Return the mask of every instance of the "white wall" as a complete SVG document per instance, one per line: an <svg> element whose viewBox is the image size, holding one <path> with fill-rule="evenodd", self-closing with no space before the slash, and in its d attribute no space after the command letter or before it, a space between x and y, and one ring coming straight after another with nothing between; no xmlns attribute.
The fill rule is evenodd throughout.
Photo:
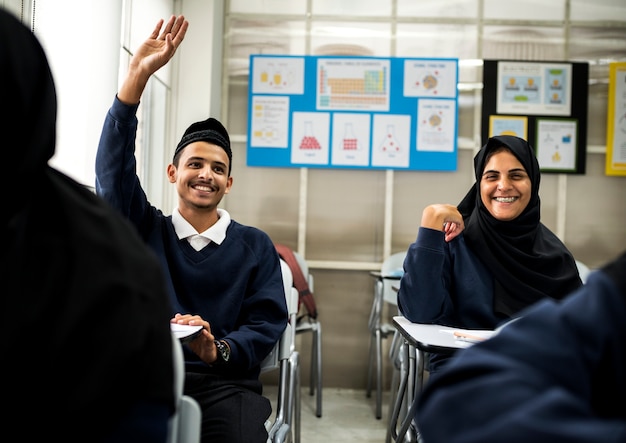
<svg viewBox="0 0 626 443"><path fill-rule="evenodd" d="M223 28L223 0L1 0L0 4L22 18L26 25L33 28L46 52L54 78L58 96L57 149L51 164L83 184L93 187L95 179L94 169L95 157L103 120L118 88L118 83L126 68L120 65L120 46L131 52L150 34L159 18L167 19L172 14L183 14L190 19L190 27L185 40L173 61L156 74L160 81L172 88L171 106L164 122L157 122L166 129L165 152L150 156L149 161L153 163L146 170L156 171L146 190L153 201L166 210L174 206L175 200L174 189L166 185L165 167L180 136L191 123L212 116L219 117L222 61L221 52L221 36Z"/></svg>
<svg viewBox="0 0 626 443"><path fill-rule="evenodd" d="M94 0L87 2L72 0L37 0L33 17L34 31L45 49L56 85L58 101L57 136L57 151L50 163L82 183L93 187L95 154L104 117L116 91L121 23L122 0Z"/></svg>
<svg viewBox="0 0 626 443"><path fill-rule="evenodd" d="M222 64L221 47L221 36L223 28L223 0L180 0L181 7L180 11L189 21L189 30L178 54L178 76L177 87L178 99L174 106L176 113L176 134L182 135L185 129L193 122L206 119L211 115L219 119L221 93L220 92ZM212 95L212 89L217 92Z"/></svg>
<svg viewBox="0 0 626 443"><path fill-rule="evenodd" d="M3 0L0 4L19 16L27 26L31 27L44 48L51 68L57 91L58 105L57 130L57 148L51 164L83 184L93 187L95 180L94 166L96 152L103 121L118 88L118 82L126 67L120 65L120 52L133 51L152 31L159 18L167 19L174 13L176 0ZM157 73L160 81L169 86L176 63L172 63ZM158 164L154 168L162 172L161 183L165 173L163 156L154 156L150 160ZM162 199L163 187L159 188L157 200ZM208 87L200 96L209 96Z"/></svg>

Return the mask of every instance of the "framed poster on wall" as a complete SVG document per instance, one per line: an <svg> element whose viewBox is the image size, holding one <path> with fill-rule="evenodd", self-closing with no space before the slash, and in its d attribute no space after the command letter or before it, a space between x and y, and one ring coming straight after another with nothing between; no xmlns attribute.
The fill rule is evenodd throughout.
<svg viewBox="0 0 626 443"><path fill-rule="evenodd" d="M247 166L376 169L422 170L438 171L455 170L457 165L458 59L438 59L338 56L296 56L250 55L250 66L247 153Z"/></svg>
<svg viewBox="0 0 626 443"><path fill-rule="evenodd" d="M559 61L541 61L485 60L483 68L483 90L482 133L483 145L490 136L503 134L514 135L528 140L535 150L542 172L584 174L586 165L587 111L589 67L587 63L575 63Z"/></svg>
<svg viewBox="0 0 626 443"><path fill-rule="evenodd" d="M606 175L622 176L626 175L626 62L612 62L609 66L609 89L608 102L607 125L606 168Z"/></svg>
<svg viewBox="0 0 626 443"><path fill-rule="evenodd" d="M493 115L492 115L489 118L489 137L496 135L513 135L522 138L527 139L528 135L527 127L528 125L528 118L524 116Z"/></svg>

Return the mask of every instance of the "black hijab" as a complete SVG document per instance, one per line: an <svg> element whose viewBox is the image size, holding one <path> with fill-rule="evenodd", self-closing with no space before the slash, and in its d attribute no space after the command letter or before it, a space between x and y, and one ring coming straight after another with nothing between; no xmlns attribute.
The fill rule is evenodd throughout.
<svg viewBox="0 0 626 443"><path fill-rule="evenodd" d="M582 284L574 258L559 238L540 222L540 199L539 195L540 173L539 165L533 149L527 141L514 136L496 136L489 139L474 158L474 163L476 182L457 207L465 221L464 238L469 247L492 272L495 280L494 310L509 317L529 305L545 297L561 299ZM492 151L505 145L522 164L531 180L531 197L527 207L516 219L508 221L499 221L492 216L482 202L480 192L480 183L487 158Z"/></svg>
<svg viewBox="0 0 626 443"><path fill-rule="evenodd" d="M157 260L140 239L131 225L92 192L47 164L55 152L56 98L52 75L43 50L34 35L11 14L0 8L0 102L4 109L0 125L1 142L5 171L5 183L1 188L3 219L0 277L2 284L2 336L0 344L4 372L2 388L5 426L33 441L102 441L132 406L141 401L166 404L173 409L173 377L169 303Z"/></svg>

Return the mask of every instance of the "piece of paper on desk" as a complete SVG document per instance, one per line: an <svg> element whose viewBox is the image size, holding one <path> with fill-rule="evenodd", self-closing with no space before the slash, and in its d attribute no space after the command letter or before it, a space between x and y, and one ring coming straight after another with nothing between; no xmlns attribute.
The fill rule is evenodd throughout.
<svg viewBox="0 0 626 443"><path fill-rule="evenodd" d="M198 335L202 329L202 325L189 325L173 323L170 323L171 330L175 337L184 342L190 341Z"/></svg>
<svg viewBox="0 0 626 443"><path fill-rule="evenodd" d="M495 333L495 331L487 330L480 330L458 329L443 329L439 332L451 333L457 341L464 342L471 344L478 343L492 337Z"/></svg>

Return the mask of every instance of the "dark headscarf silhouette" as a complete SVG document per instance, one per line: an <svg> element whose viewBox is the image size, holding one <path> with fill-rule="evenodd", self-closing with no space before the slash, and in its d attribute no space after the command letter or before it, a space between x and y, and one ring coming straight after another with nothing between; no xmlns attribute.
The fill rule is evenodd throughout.
<svg viewBox="0 0 626 443"><path fill-rule="evenodd" d="M540 199L539 195L540 175L540 168L533 149L527 141L514 136L496 136L489 139L475 156L474 163L476 182L457 207L465 220L464 238L468 245L493 274L495 290L494 311L510 316L527 306L545 297L561 299L582 284L574 258L559 238L540 222ZM487 158L492 151L505 145L521 163L526 171L531 181L531 196L528 205L518 217L509 221L499 221L492 216L482 202L480 194L480 183Z"/></svg>
<svg viewBox="0 0 626 443"><path fill-rule="evenodd" d="M55 152L56 96L52 75L44 51L32 32L8 12L0 8L0 102L5 110L0 123L1 147L5 164L5 182L1 191L3 211L1 280L2 284L2 336L0 347L4 371L2 392L5 428L12 429L31 441L101 441L134 404L141 401L164 403L173 408L173 377L169 303L157 260L138 236L131 225L91 191L47 164Z"/></svg>

